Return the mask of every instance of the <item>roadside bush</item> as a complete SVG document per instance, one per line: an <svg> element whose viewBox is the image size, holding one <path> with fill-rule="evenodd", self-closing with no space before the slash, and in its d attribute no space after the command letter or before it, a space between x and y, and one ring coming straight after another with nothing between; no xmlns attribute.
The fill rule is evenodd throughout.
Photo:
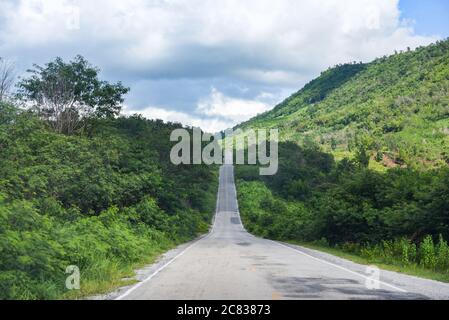
<svg viewBox="0 0 449 320"><path fill-rule="evenodd" d="M437 253L437 257L436 266L438 270L447 271L449 272L449 247L447 241L446 242L440 234L439 241L436 251Z"/></svg>
<svg viewBox="0 0 449 320"><path fill-rule="evenodd" d="M431 236L426 236L418 246L416 244L405 238L392 241L384 241L380 244L372 245L359 246L352 244L344 244L336 247L348 253L359 255L371 261L404 266L420 266L427 269L444 273L449 273L449 247L446 241L440 236L438 244L435 244Z"/></svg>
<svg viewBox="0 0 449 320"><path fill-rule="evenodd" d="M124 276L129 276L134 266L150 261L165 250L183 241L189 240L207 231L214 211L217 186L216 168L203 166L173 166L169 160L171 132L180 125L146 120L138 116L114 119L90 119L88 134L79 131L70 136L55 133L34 115L14 107L0 105L0 299L56 299L68 295L65 285L67 267L72 265L79 266L81 274L81 293L71 293L70 297L96 293L120 282Z"/></svg>
<svg viewBox="0 0 449 320"><path fill-rule="evenodd" d="M431 236L427 236L423 241L420 246L419 255L420 253L420 263L423 267L431 269L435 269L437 259L435 247L433 240Z"/></svg>

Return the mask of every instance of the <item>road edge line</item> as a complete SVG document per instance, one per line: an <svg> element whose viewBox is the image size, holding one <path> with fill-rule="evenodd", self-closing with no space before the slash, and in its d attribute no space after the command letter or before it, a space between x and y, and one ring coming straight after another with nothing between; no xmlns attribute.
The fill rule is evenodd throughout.
<svg viewBox="0 0 449 320"><path fill-rule="evenodd" d="M137 289L148 282L167 267L177 260L180 257L184 255L187 251L193 247L199 242L205 238L202 238L197 240L192 244L164 265L161 267L148 277L131 288L126 291L125 293L114 299L114 300L119 301L117 300L122 300L128 296Z"/></svg>
<svg viewBox="0 0 449 320"><path fill-rule="evenodd" d="M353 271L349 269L327 261L313 256L303 252L299 250L284 244L283 243L268 239L262 239L269 241L278 245L294 251L295 252L303 255L312 259L339 269L361 277L366 280L371 280L387 287L389 287L397 291L404 293L409 293L408 291L387 283L380 280L376 280L368 277L360 273ZM234 181L234 188L236 196L238 209L238 214L240 215L239 205L237 197L236 181ZM243 228L247 233L253 237L258 238L249 232L246 229L242 221L241 220Z"/></svg>
<svg viewBox="0 0 449 320"><path fill-rule="evenodd" d="M289 249L295 251L295 252L315 260L342 270L358 276L364 278L364 279L373 281L390 288L403 293L409 293L409 292L405 290L380 280L376 280L366 276L358 272L356 272L344 267L327 261L313 256L309 254L302 252L302 251L284 244L276 241L271 240L267 240L278 245Z"/></svg>
<svg viewBox="0 0 449 320"><path fill-rule="evenodd" d="M214 233L216 224L216 218L218 213L219 207L218 208L220 197L220 178L219 181L219 185L217 195L217 202L216 209L211 230L209 232L206 236L199 238L177 255L168 262L142 281L138 283L130 288L124 293L113 300L118 301L122 300L128 296L137 289L151 280L157 275L183 255L201 241L210 237Z"/></svg>

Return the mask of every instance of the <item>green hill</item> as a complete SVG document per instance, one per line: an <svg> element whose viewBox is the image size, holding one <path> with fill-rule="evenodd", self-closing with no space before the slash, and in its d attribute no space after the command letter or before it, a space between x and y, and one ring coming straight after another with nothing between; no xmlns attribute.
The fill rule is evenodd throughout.
<svg viewBox="0 0 449 320"><path fill-rule="evenodd" d="M279 171L275 176L259 176L258 166L236 166L236 172L240 211L246 228L253 233L266 238L305 244L362 259L364 263L389 265L392 269L449 282L449 188L449 55L449 40L426 47L378 59L368 64L346 64L330 69L272 110L240 125L240 129L261 128L280 128Z"/></svg>
<svg viewBox="0 0 449 320"><path fill-rule="evenodd" d="M280 128L281 140L302 143L313 142L321 145L321 150L335 154L336 158L351 157L358 146L363 145L372 157L371 166L379 169L398 166L419 167L433 167L449 163L449 39L429 46L380 58L368 64L350 64L340 65L326 71L299 91L270 111L240 125L241 129L258 128Z"/></svg>

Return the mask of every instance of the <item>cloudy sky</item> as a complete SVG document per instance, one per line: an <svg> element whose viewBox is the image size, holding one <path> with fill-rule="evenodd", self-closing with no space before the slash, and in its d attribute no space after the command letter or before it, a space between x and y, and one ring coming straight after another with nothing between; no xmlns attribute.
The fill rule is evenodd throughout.
<svg viewBox="0 0 449 320"><path fill-rule="evenodd" d="M449 0L200 0L0 0L0 56L15 61L19 75L34 63L43 64L58 56L69 59L78 54L85 56L91 63L101 68L103 77L111 81L121 81L132 89L126 101L126 113L140 113L149 118L155 118L197 126L211 132L227 128L269 109L318 75L324 69L335 64L353 61L370 61L376 57L409 47L424 45L449 36Z"/></svg>

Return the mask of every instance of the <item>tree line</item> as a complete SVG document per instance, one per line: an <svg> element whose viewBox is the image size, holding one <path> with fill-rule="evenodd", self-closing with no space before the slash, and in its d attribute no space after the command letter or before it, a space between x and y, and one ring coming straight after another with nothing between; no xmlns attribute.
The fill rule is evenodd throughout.
<svg viewBox="0 0 449 320"><path fill-rule="evenodd" d="M81 297L123 285L122 278L132 276L132 267L150 262L165 250L207 231L214 211L217 182L217 171L215 167L201 166L173 166L170 161L170 133L183 126L179 124L145 119L138 115L126 117L119 115L125 95L130 90L120 83L112 84L100 79L100 70L92 66L83 57L79 56L68 62L58 58L43 66L34 66L26 78L18 80L16 93L8 86L9 95L0 102L0 299L49 299ZM66 268L73 265L79 267L81 272L81 291L71 291L65 287Z"/></svg>
<svg viewBox="0 0 449 320"><path fill-rule="evenodd" d="M239 166L236 170L240 208L244 222L249 230L261 236L285 241L310 242L318 241L327 245L341 247L359 253L379 255L387 253L401 258L404 249L404 259L410 262L422 263L419 249L422 243L429 254L423 255L423 263L425 267L436 268L449 275L449 252L446 241L449 237L449 168L445 166L430 170L417 170L409 168L393 168L383 173L367 168L365 156L335 161L333 156L320 150L318 144L301 147L292 142L280 143L279 173L274 176L260 177L256 166ZM441 246L441 261L437 264L437 252ZM430 254L433 258L429 258L432 263L426 262Z"/></svg>

